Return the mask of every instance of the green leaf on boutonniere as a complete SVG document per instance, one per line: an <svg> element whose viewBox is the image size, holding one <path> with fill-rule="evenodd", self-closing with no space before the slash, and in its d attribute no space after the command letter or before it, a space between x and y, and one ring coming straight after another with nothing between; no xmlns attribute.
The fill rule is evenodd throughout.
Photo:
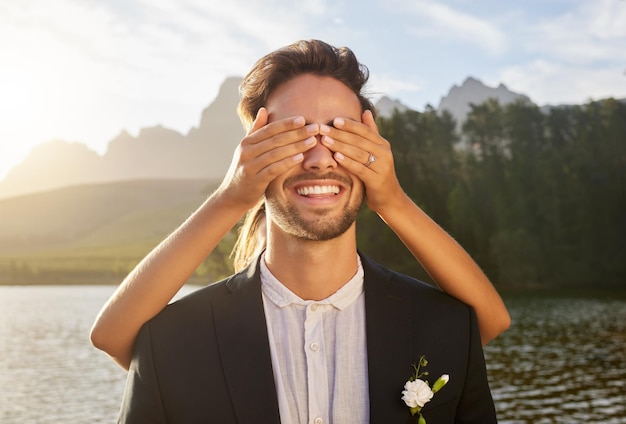
<svg viewBox="0 0 626 424"><path fill-rule="evenodd" d="M418 419L418 424L426 424L426 420L421 413L421 409L431 400L435 393L445 386L449 380L449 374L444 374L437 379L431 388L428 382L420 378L429 374L425 371L421 371L421 368L425 367L428 363L425 356L421 356L417 365L413 364L414 373L405 384L402 399L408 407L412 416L419 414Z"/></svg>

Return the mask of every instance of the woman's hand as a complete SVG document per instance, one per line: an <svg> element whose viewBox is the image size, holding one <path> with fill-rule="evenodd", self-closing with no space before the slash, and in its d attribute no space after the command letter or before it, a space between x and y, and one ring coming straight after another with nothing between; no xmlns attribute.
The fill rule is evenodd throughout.
<svg viewBox="0 0 626 424"><path fill-rule="evenodd" d="M397 204L405 195L398 181L395 171L393 157L390 143L380 135L372 114L369 110L362 113L362 122L341 118L334 119L332 127L325 125L320 125L321 142L334 153L335 158L341 166L360 179L365 185L367 207L382 215L385 209ZM370 155L373 155L374 161L370 163Z"/></svg>
<svg viewBox="0 0 626 424"><path fill-rule="evenodd" d="M246 210L254 206L264 193L270 182L278 176L299 165L303 159L303 153L316 145L316 136L319 132L319 124L305 125L305 119L301 116L288 118L268 123L268 111L264 108L260 108L250 130L237 147L228 171L218 190L222 195L226 195L235 202L240 202L242 208Z"/></svg>

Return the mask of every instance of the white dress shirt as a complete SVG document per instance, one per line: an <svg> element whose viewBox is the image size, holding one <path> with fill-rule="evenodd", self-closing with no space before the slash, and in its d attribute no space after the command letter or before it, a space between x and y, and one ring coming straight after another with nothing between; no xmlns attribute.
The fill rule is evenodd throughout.
<svg viewBox="0 0 626 424"><path fill-rule="evenodd" d="M342 288L327 298L319 301L303 300L288 289L273 276L262 259L260 263L263 302L268 331L270 350L281 420L281 424L356 424L369 422L369 402L364 294L363 289L363 269L359 258L357 273Z"/></svg>

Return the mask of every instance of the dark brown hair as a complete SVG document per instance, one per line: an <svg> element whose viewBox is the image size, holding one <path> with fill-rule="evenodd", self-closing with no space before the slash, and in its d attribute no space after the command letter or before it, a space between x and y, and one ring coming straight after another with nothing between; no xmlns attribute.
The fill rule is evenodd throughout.
<svg viewBox="0 0 626 424"><path fill-rule="evenodd" d="M369 72L366 66L360 64L352 51L346 47L334 47L320 40L302 40L270 53L258 60L251 70L244 78L239 88L241 99L238 106L238 114L245 128L250 129L259 109L264 106L271 93L280 85L300 75L307 74L331 77L343 83L355 93L359 100L363 111L369 110L375 115L375 107L365 94L364 89L369 77ZM264 230L265 214L264 200L262 197L255 207L249 210L241 227L233 252L235 270L239 271L247 266L250 262L265 246Z"/></svg>
<svg viewBox="0 0 626 424"><path fill-rule="evenodd" d="M358 96L363 111L370 110L374 113L375 108L363 91L369 77L369 72L366 66L359 63L352 50L346 47L334 47L320 40L302 40L268 54L257 61L251 70L244 78L239 88L241 99L238 106L239 117L246 128L250 127L259 109L264 106L270 94L280 85L302 74L311 74L335 78L351 89Z"/></svg>

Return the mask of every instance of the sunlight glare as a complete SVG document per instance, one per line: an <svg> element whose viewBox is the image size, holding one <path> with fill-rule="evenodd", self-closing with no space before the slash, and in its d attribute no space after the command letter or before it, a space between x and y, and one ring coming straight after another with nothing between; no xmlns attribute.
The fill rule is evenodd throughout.
<svg viewBox="0 0 626 424"><path fill-rule="evenodd" d="M16 131L25 130L29 124L32 125L39 116L43 105L42 88L41 83L37 77L29 70L8 67L6 68L0 68L0 113L3 117L3 124L4 130Z"/></svg>

